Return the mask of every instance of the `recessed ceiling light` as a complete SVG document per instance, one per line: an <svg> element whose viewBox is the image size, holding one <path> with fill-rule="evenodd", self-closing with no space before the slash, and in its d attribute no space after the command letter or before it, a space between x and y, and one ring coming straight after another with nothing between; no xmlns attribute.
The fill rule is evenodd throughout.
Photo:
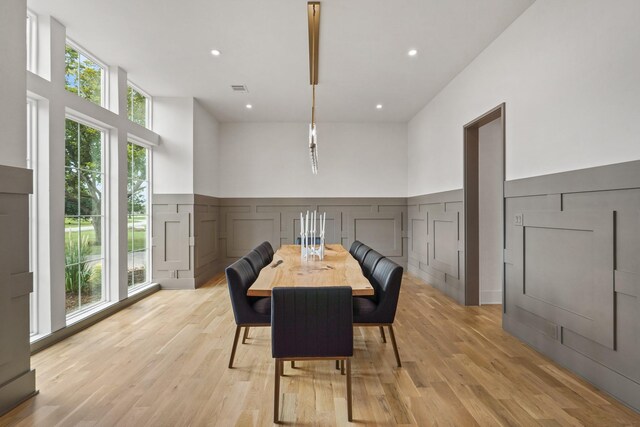
<svg viewBox="0 0 640 427"><path fill-rule="evenodd" d="M408 55L414 57L412 56L416 56L418 52L417 51L416 49L412 49L408 51Z"/></svg>
<svg viewBox="0 0 640 427"><path fill-rule="evenodd" d="M214 49L210 51L213 56L220 56L221 52L219 50L215 49Z"/></svg>
<svg viewBox="0 0 640 427"><path fill-rule="evenodd" d="M247 104L246 107L248 109L252 109L252 104Z"/></svg>
<svg viewBox="0 0 640 427"><path fill-rule="evenodd" d="M376 109L381 109L383 108L382 104L377 104L376 107Z"/></svg>

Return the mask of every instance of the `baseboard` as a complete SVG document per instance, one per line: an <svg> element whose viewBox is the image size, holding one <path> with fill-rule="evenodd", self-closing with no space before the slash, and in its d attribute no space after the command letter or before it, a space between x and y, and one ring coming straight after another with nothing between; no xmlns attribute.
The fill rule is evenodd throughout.
<svg viewBox="0 0 640 427"><path fill-rule="evenodd" d="M507 331L563 367L577 374L600 390L607 393L635 411L640 412L640 384L596 361L563 345L557 340L552 339L543 333L524 324L505 314L503 314L503 328Z"/></svg>
<svg viewBox="0 0 640 427"><path fill-rule="evenodd" d="M502 304L502 290L488 290L484 291L480 290L480 305L498 304Z"/></svg>
<svg viewBox="0 0 640 427"><path fill-rule="evenodd" d="M26 400L37 394L35 387L35 370L30 370L0 386L0 416L8 412Z"/></svg>
<svg viewBox="0 0 640 427"><path fill-rule="evenodd" d="M161 279L155 279L160 285L162 290L191 290L196 289L196 282L194 278L184 278L172 279L165 278Z"/></svg>
<svg viewBox="0 0 640 427"><path fill-rule="evenodd" d="M446 282L437 278L421 269L415 265L408 263L408 272L424 281L430 286L438 290L455 301L460 305L464 305L464 289L460 290L457 290L451 286L448 286Z"/></svg>

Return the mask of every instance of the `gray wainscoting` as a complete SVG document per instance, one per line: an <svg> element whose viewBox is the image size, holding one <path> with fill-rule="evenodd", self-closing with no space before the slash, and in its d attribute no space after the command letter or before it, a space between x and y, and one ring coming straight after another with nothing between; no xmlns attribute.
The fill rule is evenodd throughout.
<svg viewBox="0 0 640 427"><path fill-rule="evenodd" d="M153 279L167 289L192 289L198 287L226 267L264 241L269 241L276 250L282 244L293 244L300 231L299 212L316 209L327 213L326 228L326 243L340 243L348 248L355 239L360 240L406 268L407 254L407 198L217 198L199 195L179 194L156 194L153 198Z"/></svg>
<svg viewBox="0 0 640 427"><path fill-rule="evenodd" d="M465 293L464 284L464 226L463 189L449 191L408 198L408 270L451 297L461 304L464 304Z"/></svg>
<svg viewBox="0 0 640 427"><path fill-rule="evenodd" d="M29 296L33 288L33 277L29 270L29 196L33 187L31 170L0 165L0 237L0 301L0 373L0 415L35 393L35 370L30 369L30 352L29 339L30 333Z"/></svg>
<svg viewBox="0 0 640 427"><path fill-rule="evenodd" d="M229 264L265 240L270 242L276 250L282 244L293 244L300 231L300 212L315 210L327 213L326 226L326 243L340 243L348 249L354 240L360 240L401 265L406 266L407 241L406 237L407 211L406 198L220 198L220 248L224 251L224 264Z"/></svg>
<svg viewBox="0 0 640 427"><path fill-rule="evenodd" d="M219 224L219 199L212 197L189 194L154 194L152 213L153 280L161 284L164 289L193 289L210 279L219 269L220 252L218 248Z"/></svg>
<svg viewBox="0 0 640 427"><path fill-rule="evenodd" d="M574 371L635 409L640 409L640 274L640 161L505 182L505 229L506 234L505 267L505 300L503 327L559 363Z"/></svg>

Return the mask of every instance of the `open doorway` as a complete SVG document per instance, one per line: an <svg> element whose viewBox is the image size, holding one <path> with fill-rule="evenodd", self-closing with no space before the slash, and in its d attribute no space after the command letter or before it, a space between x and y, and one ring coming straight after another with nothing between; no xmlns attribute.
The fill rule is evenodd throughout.
<svg viewBox="0 0 640 427"><path fill-rule="evenodd" d="M498 304L503 303L504 271L503 255L504 241L504 208L505 150L505 104L503 103L464 126L464 190L465 254L465 305Z"/></svg>

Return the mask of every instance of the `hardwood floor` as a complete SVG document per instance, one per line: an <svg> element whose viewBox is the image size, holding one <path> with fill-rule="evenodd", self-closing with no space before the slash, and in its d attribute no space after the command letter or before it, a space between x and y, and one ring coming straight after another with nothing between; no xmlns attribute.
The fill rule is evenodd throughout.
<svg viewBox="0 0 640 427"><path fill-rule="evenodd" d="M233 369L226 368L235 328L224 276L220 276L196 291L161 291L32 357L40 393L0 419L0 425L89 425L158 426L207 425L230 426L272 425L274 363L270 354L270 328L253 328L245 345L239 344ZM353 422L364 425L540 426L577 425L603 426L640 425L640 416L502 331L500 306L463 308L414 277L405 274L395 326L403 367L397 369L391 343L383 344L378 328L356 328L353 367ZM294 370L287 363L281 385L281 422L291 425L347 425L346 383L333 361L298 362Z"/></svg>

